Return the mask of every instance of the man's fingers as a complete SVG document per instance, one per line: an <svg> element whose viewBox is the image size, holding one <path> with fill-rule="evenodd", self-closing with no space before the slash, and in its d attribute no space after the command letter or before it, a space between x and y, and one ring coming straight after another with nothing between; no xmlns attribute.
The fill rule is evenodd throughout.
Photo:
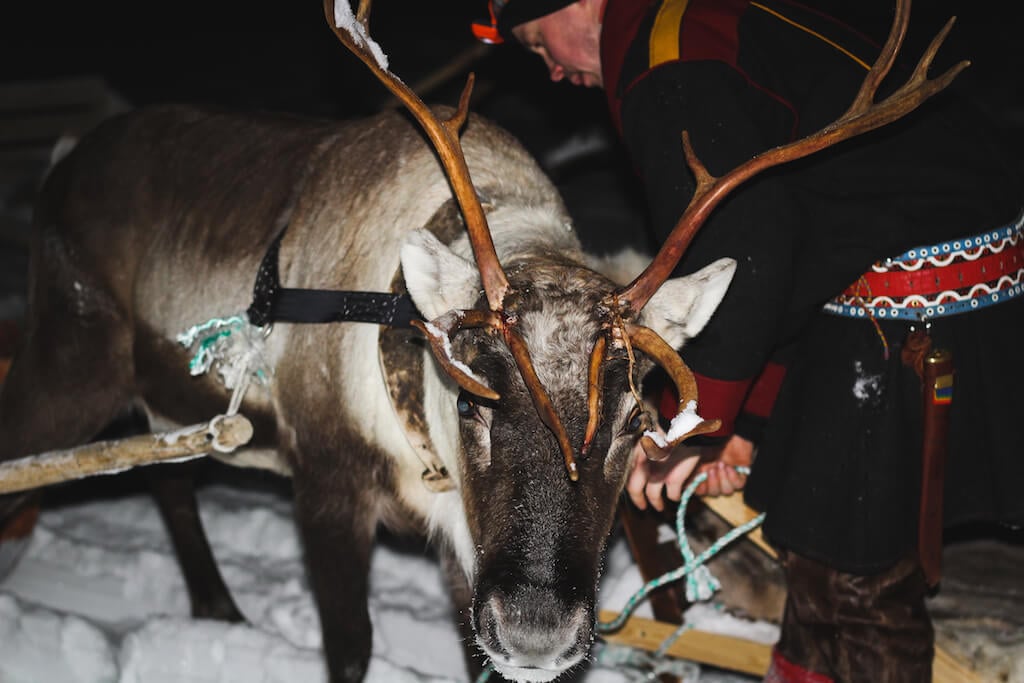
<svg viewBox="0 0 1024 683"><path fill-rule="evenodd" d="M717 467L717 474L719 495L728 496L735 492L735 486L730 476L730 472L734 472L733 468L720 462Z"/></svg>
<svg viewBox="0 0 1024 683"><path fill-rule="evenodd" d="M646 499L644 495L648 477L648 467L645 460L642 456L635 459L634 466L628 478L626 488L628 494L631 500L636 507L641 510L646 510Z"/></svg>
<svg viewBox="0 0 1024 683"><path fill-rule="evenodd" d="M699 461L699 450L680 448L671 450L659 448L649 437L642 437L634 453L633 468L627 480L626 489L631 500L638 509L645 510L648 504L660 512L665 508L665 496L674 501L680 500L683 487Z"/></svg>
<svg viewBox="0 0 1024 683"><path fill-rule="evenodd" d="M698 463L699 457L695 454L680 461L671 468L666 475L665 480L666 495L670 500L677 501L681 499L682 491Z"/></svg>
<svg viewBox="0 0 1024 683"><path fill-rule="evenodd" d="M721 483L720 473L718 465L714 464L709 467L706 473L707 477L706 483L708 492L706 495L717 496L721 495L722 490Z"/></svg>
<svg viewBox="0 0 1024 683"><path fill-rule="evenodd" d="M717 462L701 468L708 478L696 488L695 493L700 496L726 496L744 488L746 481L746 476L736 471L733 466Z"/></svg>
<svg viewBox="0 0 1024 683"><path fill-rule="evenodd" d="M685 479L679 480L673 477L666 481L665 488L665 493L666 497L673 501L680 502L683 486Z"/></svg>
<svg viewBox="0 0 1024 683"><path fill-rule="evenodd" d="M730 481L734 491L741 490L745 487L747 476L737 471L730 466L727 471L727 476Z"/></svg>
<svg viewBox="0 0 1024 683"><path fill-rule="evenodd" d="M651 504L654 509L660 512L664 509L664 502L662 494L664 484L660 481L648 483L645 490L647 499Z"/></svg>

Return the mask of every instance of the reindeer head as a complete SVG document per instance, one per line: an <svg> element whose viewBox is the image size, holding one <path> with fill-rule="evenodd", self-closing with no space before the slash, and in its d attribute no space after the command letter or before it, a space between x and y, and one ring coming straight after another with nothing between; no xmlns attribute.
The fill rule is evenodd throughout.
<svg viewBox="0 0 1024 683"><path fill-rule="evenodd" d="M509 286L502 309L515 333L508 342L480 290L480 276L474 264L451 251L428 232L420 230L401 250L407 287L423 313L446 325L462 322L462 332L449 336L425 325L428 333L445 344L445 359L481 388L460 388L456 400L462 449L459 484L477 556L468 559L475 572L473 622L481 648L504 676L517 680L545 680L581 660L589 649L595 618L595 592L605 541L637 440L653 421L639 398L637 379L653 365L649 358L625 345L606 350L607 298L616 292L616 284L577 262L551 253L506 262ZM641 314L640 322L679 347L702 327L725 292L734 270L733 261L723 260L690 277L669 280ZM589 450L572 459L574 477L567 476L558 438L547 422L538 418L537 401L525 378L543 386L544 405L559 415L566 442L579 445L590 431ZM591 384L604 385L603 400L591 411ZM525 348L529 348L527 373L520 371ZM597 429L588 429L591 414L597 414ZM603 352L590 354L596 343Z"/></svg>

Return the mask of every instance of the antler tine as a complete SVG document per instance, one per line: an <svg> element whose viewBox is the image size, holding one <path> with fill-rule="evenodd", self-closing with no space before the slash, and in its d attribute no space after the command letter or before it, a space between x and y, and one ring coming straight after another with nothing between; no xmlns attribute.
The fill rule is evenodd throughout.
<svg viewBox="0 0 1024 683"><path fill-rule="evenodd" d="M687 160L697 179L698 186L690 203L658 254L643 273L613 297L618 310L628 309L637 314L674 270L693 237L715 207L735 188L766 169L807 156L842 141L872 130L898 119L912 111L929 98L947 87L958 74L969 65L969 61L961 61L936 78L928 79L927 72L934 57L953 24L952 18L932 42L907 82L887 98L879 102L874 101L879 84L893 64L906 32L910 11L910 0L897 0L896 16L888 39L875 64L868 73L851 107L839 118L819 131L799 140L762 152L718 179L709 175L696 157L687 133L683 132L683 144Z"/></svg>
<svg viewBox="0 0 1024 683"><path fill-rule="evenodd" d="M578 468L571 443L566 430L537 375L523 338L510 326L503 326L505 340L512 354L536 409L543 422L554 434L561 450L569 476L572 481L577 481L579 477Z"/></svg>
<svg viewBox="0 0 1024 683"><path fill-rule="evenodd" d="M372 7L372 0L360 0L360 1L356 16L356 19L364 29L368 34L369 30L369 17Z"/></svg>
<svg viewBox="0 0 1024 683"><path fill-rule="evenodd" d="M424 334L430 342L433 353L444 370L458 385L473 395L497 401L501 396L474 376L472 372L466 365L455 359L451 351L451 338L462 329L487 327L494 329L502 329L502 322L497 313L473 310L450 311L428 323L413 319L412 324Z"/></svg>
<svg viewBox="0 0 1024 683"><path fill-rule="evenodd" d="M471 74L460 98L459 110L448 120L440 121L425 103L403 82L387 69L387 60L377 44L370 38L367 29L371 0L361 0L357 15L353 17L348 0L324 0L324 11L328 22L336 36L347 48L369 67L374 74L407 108L421 125L437 152L448 177L466 222L467 231L491 310L501 310L503 300L509 285L498 259L482 205L472 183L467 163L459 141L459 131L467 116L469 97L474 82Z"/></svg>
<svg viewBox="0 0 1024 683"><path fill-rule="evenodd" d="M525 341L501 312L472 310L450 311L428 323L416 320L411 323L429 339L433 353L447 374L461 387L472 394L492 400L500 400L500 395L474 376L470 369L454 357L451 351L451 339L460 330L471 328L488 328L501 332L541 420L555 435L571 481L578 481L578 468L568 434L541 382L532 363ZM603 345L597 363L603 358ZM597 419L593 411L590 419Z"/></svg>
<svg viewBox="0 0 1024 683"><path fill-rule="evenodd" d="M581 450L582 456L587 454L594 439L600 422L600 408L603 392L603 375L601 371L604 360L608 340L606 336L598 336L590 355L588 371L588 421Z"/></svg>
<svg viewBox="0 0 1024 683"><path fill-rule="evenodd" d="M896 5L893 23L886 41L878 57L862 83L857 95L847 113L860 110L870 106L880 84L890 71L906 33L909 22L910 8L910 1L902 2L898 0Z"/></svg>
<svg viewBox="0 0 1024 683"><path fill-rule="evenodd" d="M695 413L698 396L697 383L693 373L674 349L655 332L649 328L637 325L626 325L626 332L632 344L649 356L664 369L676 386L679 397L677 415L669 432L671 446L691 436L713 432L720 428L722 422L718 419L704 420ZM683 424L675 421L680 418L684 418Z"/></svg>

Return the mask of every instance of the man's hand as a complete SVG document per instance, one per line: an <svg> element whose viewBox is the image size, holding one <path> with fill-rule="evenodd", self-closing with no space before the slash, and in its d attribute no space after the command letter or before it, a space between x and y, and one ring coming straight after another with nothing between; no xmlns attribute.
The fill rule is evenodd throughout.
<svg viewBox="0 0 1024 683"><path fill-rule="evenodd" d="M661 512L664 508L664 496L675 501L680 500L682 490L694 469L699 464L700 453L699 449L680 445L668 453L654 445L646 439L641 439L635 448L632 471L627 481L626 490L632 501L638 509L645 510L649 501L652 507ZM645 441L649 447L655 448L655 452L648 454L644 449Z"/></svg>
<svg viewBox="0 0 1024 683"><path fill-rule="evenodd" d="M734 434L720 449L705 449L703 456L704 461L697 471L707 473L707 479L696 488L695 494L702 496L718 496L729 495L744 488L747 477L736 471L735 466L743 466L750 467L753 461L754 445L751 441Z"/></svg>
<svg viewBox="0 0 1024 683"><path fill-rule="evenodd" d="M679 501L684 487L699 464L701 472L706 472L709 478L696 489L696 495L728 495L745 487L746 476L735 471L734 465L750 465L753 459L753 443L741 437L733 435L721 448L700 448L681 445L670 451L659 448L648 439L641 439L635 448L632 471L627 481L626 490L633 503L641 510L647 509L648 501L655 510L664 510L664 499ZM644 448L651 448L654 452L647 452Z"/></svg>

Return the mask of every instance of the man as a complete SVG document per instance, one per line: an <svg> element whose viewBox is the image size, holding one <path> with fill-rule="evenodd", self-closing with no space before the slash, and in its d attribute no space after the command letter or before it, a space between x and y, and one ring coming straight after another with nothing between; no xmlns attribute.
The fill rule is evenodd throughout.
<svg viewBox="0 0 1024 683"><path fill-rule="evenodd" d="M904 119L796 163L773 170L740 188L710 218L680 263L679 273L691 272L724 255L739 261L732 288L706 329L681 352L698 377L702 416L722 418L723 428L703 448L719 451L720 462L710 467L707 493L728 493L746 484L727 464L756 462L745 494L749 504L766 513L765 535L779 549L789 589L782 629L768 677L769 681L930 681L934 634L923 602L928 588L917 553L919 500L922 496L922 354L930 348L951 350L956 363L956 399L950 407L945 498L945 523L991 520L1018 525L1024 522L1024 459L1019 457L1024 427L1013 402L1024 378L1018 347L1024 335L1024 244L1019 183L970 105L945 92ZM783 0L491 0L491 24L474 27L479 38L493 42L512 36L543 59L553 80L605 89L611 117L645 186L651 223L657 238L666 238L693 193L694 181L684 158L679 133L689 131L696 154L713 175L723 174L760 151L810 134L847 110L880 47L831 17ZM697 459L675 455L663 464L639 458L627 491L639 507L675 499ZM933 404L947 402L936 389Z"/></svg>

